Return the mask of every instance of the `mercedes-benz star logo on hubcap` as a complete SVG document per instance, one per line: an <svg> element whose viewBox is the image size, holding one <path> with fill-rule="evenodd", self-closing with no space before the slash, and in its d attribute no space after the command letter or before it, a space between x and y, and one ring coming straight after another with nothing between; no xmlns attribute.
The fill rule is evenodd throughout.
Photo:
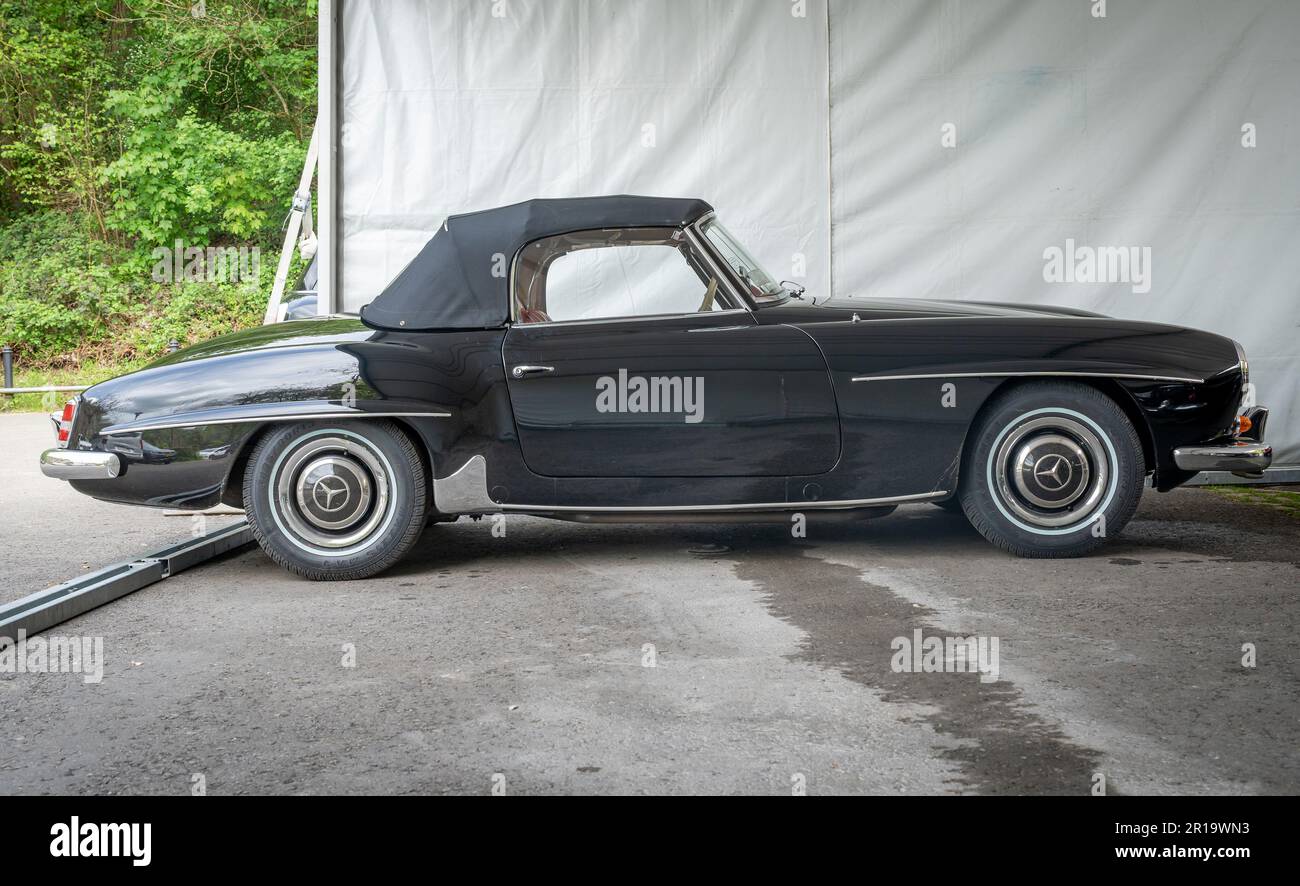
<svg viewBox="0 0 1300 886"><path fill-rule="evenodd" d="M327 512L333 512L342 508L346 502L346 484L336 476L325 476L316 481L312 490L313 499L320 508ZM337 506L333 503L339 499Z"/></svg>
<svg viewBox="0 0 1300 886"><path fill-rule="evenodd" d="M1072 468L1069 462L1064 456L1053 453L1044 456L1038 460L1033 469L1033 475L1035 479L1042 488L1052 491L1060 490L1068 484L1072 476Z"/></svg>

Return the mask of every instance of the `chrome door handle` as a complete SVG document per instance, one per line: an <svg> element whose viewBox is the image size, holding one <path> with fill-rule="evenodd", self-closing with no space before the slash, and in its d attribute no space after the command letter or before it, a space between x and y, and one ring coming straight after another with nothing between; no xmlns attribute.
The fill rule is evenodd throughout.
<svg viewBox="0 0 1300 886"><path fill-rule="evenodd" d="M521 379L529 375L531 375L554 372L554 368L550 366L528 365L517 365L512 370L513 377L517 379Z"/></svg>

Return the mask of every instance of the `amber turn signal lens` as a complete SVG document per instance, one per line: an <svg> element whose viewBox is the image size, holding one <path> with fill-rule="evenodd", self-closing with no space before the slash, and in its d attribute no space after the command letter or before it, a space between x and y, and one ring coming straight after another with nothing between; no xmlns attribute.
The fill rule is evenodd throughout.
<svg viewBox="0 0 1300 886"><path fill-rule="evenodd" d="M1249 432L1253 426L1253 422L1248 416L1243 414L1237 418L1237 434L1243 434Z"/></svg>

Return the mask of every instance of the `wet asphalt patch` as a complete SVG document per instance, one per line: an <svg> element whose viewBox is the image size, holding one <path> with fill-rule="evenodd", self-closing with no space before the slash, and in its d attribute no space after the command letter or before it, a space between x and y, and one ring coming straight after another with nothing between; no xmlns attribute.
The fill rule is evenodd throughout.
<svg viewBox="0 0 1300 886"><path fill-rule="evenodd" d="M921 629L928 636L949 635L932 621L937 613L864 580L856 568L819 560L816 545L801 545L803 556L756 545L737 548L735 574L766 592L769 611L808 634L796 658L841 672L845 677L878 692L885 702L920 706L917 713L939 734L959 739L960 747L936 749L938 755L959 764L961 775L952 789L987 794L1086 794L1102 755L1071 742L1060 730L1029 709L1020 690L1004 677L987 684L975 673L900 673L891 668L892 641ZM1107 784L1108 795L1118 794L1118 785Z"/></svg>

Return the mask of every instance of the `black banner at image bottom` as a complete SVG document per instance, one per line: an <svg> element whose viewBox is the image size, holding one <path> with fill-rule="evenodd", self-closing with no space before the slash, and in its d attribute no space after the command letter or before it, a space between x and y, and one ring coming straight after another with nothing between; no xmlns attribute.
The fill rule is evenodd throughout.
<svg viewBox="0 0 1300 886"><path fill-rule="evenodd" d="M542 807L536 797L481 798L479 803L432 797L104 798L10 798L11 815L3 844L10 874L32 869L125 873L192 870L197 859L208 872L244 867L251 858L277 859L300 870L334 871L339 863L416 862L482 852L501 853L500 861L534 859L539 869L572 864L589 850L678 855L687 850L722 863L748 867L771 853L802 852L920 858L969 851L986 863L1039 861L1089 868L1101 865L1182 872L1194 865L1221 873L1258 860L1281 861L1295 801L1290 798L846 798L820 803L816 798L781 798L802 808L735 798L684 798L658 801L566 802L563 809Z"/></svg>

